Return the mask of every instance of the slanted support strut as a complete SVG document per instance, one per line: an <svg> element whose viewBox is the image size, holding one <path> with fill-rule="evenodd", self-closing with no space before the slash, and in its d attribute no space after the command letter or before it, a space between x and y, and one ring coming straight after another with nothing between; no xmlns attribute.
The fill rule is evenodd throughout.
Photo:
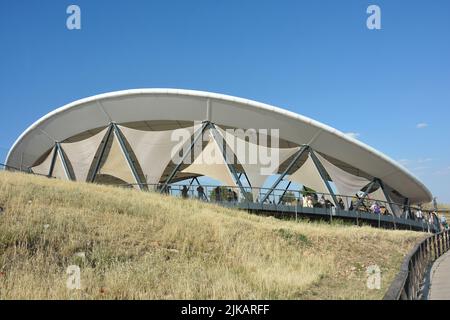
<svg viewBox="0 0 450 320"><path fill-rule="evenodd" d="M373 179L368 185L362 197L358 199L357 203L356 204L353 209L353 211L357 211L360 205L363 204L363 203L369 192L373 187L373 185L377 182L376 179Z"/></svg>
<svg viewBox="0 0 450 320"><path fill-rule="evenodd" d="M106 133L102 141L103 145L101 147L100 153L96 162L94 169L90 178L90 179L87 180L94 183L97 174L100 168L100 165L105 153L106 149L106 147L110 139L113 128L112 124L111 122Z"/></svg>
<svg viewBox="0 0 450 320"><path fill-rule="evenodd" d="M282 195L280 197L278 203L279 204L282 202L283 198L287 192L287 191L289 188L292 182L293 181L289 181L288 185L287 186L284 190Z"/></svg>
<svg viewBox="0 0 450 320"><path fill-rule="evenodd" d="M282 180L289 172L295 164L296 164L303 154L309 150L309 146L307 145L303 145L300 150L296 153L293 159L284 171L273 184L271 188L266 193L261 201L261 203L263 203L267 200L270 195Z"/></svg>
<svg viewBox="0 0 450 320"><path fill-rule="evenodd" d="M382 180L378 178L375 178L375 180L379 185L388 203L387 205L389 206L390 210L392 215L395 215L395 213L391 204L393 203L391 198L386 189Z"/></svg>
<svg viewBox="0 0 450 320"><path fill-rule="evenodd" d="M119 128L116 123L112 123L112 127L117 138L121 149L125 157L129 167L132 172L134 178L139 187L140 191L144 189L144 184L140 179L139 175L134 162L132 160L129 152L126 146L123 134Z"/></svg>
<svg viewBox="0 0 450 320"><path fill-rule="evenodd" d="M234 165L227 160L227 155L225 154L227 145L225 141L224 143L225 138L220 134L213 123L210 123L211 131L213 138L218 145L221 152L224 160L227 165L229 170L238 186L242 194L245 198L246 200L246 192L242 184L235 168ZM233 160L234 158L234 153L233 155Z"/></svg>
<svg viewBox="0 0 450 320"><path fill-rule="evenodd" d="M208 121L203 121L202 126L197 135L194 139L186 153L185 154L183 150L183 156L179 163L177 164L168 177L165 182L161 189L161 193L164 193L181 166L182 164L185 160L191 153L191 152L195 146L199 139L201 139L204 133L210 126L210 122Z"/></svg>
<svg viewBox="0 0 450 320"><path fill-rule="evenodd" d="M328 174L327 174L325 169L317 157L312 149L310 149L310 154L313 161L320 175L328 190L330 195L332 196L335 206L339 205L338 204L337 198L332 188L331 187L327 178Z"/></svg>
<svg viewBox="0 0 450 320"><path fill-rule="evenodd" d="M57 142L55 146L57 150L59 156L63 165L63 169L64 169L66 176L68 180L76 180L72 176L68 168L67 161L63 150L59 142Z"/></svg>
<svg viewBox="0 0 450 320"><path fill-rule="evenodd" d="M58 150L57 143L55 143L53 153L51 162L49 170L47 177L52 177L53 172L54 168L58 153Z"/></svg>

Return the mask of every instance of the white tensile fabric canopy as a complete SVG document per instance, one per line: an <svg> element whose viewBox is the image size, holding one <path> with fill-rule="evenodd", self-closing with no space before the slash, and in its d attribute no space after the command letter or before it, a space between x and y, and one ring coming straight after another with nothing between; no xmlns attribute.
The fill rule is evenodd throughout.
<svg viewBox="0 0 450 320"><path fill-rule="evenodd" d="M195 159L192 164L186 168L181 172L203 175L217 180L221 182L226 186L231 186L236 187L236 182L235 182L226 162L224 158L221 150L218 144L213 137L210 131L208 129L205 134L209 135L209 142L199 155Z"/></svg>
<svg viewBox="0 0 450 320"><path fill-rule="evenodd" d="M182 134L177 135L175 136L181 138L181 141L172 139L175 130L157 131L142 131L122 126L119 127L133 150L145 176L148 184L158 184L165 169L169 164L172 159L172 154L177 145L181 148L190 138L194 131L194 127L183 128L177 130L183 130Z"/></svg>
<svg viewBox="0 0 450 320"><path fill-rule="evenodd" d="M384 202L386 203L380 203L380 205L385 205L390 212L391 213L398 217L401 215L402 211L400 207L399 206L392 203L389 203L381 187L380 186L377 190L369 194L368 197L371 200L379 200Z"/></svg>
<svg viewBox="0 0 450 320"><path fill-rule="evenodd" d="M356 176L349 173L345 171L334 165L319 154L317 153L315 154L327 172L335 185L339 195L352 196L354 195L364 187L370 183L370 181L362 177ZM343 201L347 210L349 206L348 201Z"/></svg>
<svg viewBox="0 0 450 320"><path fill-rule="evenodd" d="M335 205L333 198L329 195L329 191L318 170L312 159L310 154L308 154L308 157L304 164L296 171L289 176L287 180L298 183L302 185L312 189L319 193L323 193L325 198Z"/></svg>
<svg viewBox="0 0 450 320"><path fill-rule="evenodd" d="M115 132L114 131L112 144L105 161L100 168L98 174L110 175L120 179L130 184L133 184L136 189L140 187L136 185L138 182L134 176L123 151L121 147Z"/></svg>
<svg viewBox="0 0 450 320"><path fill-rule="evenodd" d="M69 180L60 155L59 152L57 152L52 172L50 174L51 165L54 155L56 146L50 152L44 161L40 164L36 166L31 168L33 172L38 174L45 175L51 175L52 177L64 180Z"/></svg>
<svg viewBox="0 0 450 320"><path fill-rule="evenodd" d="M32 167L54 145L55 141L65 141L70 138L97 128L106 127L113 122L119 124L139 122L190 122L207 120L219 126L246 129L279 129L279 138L294 145L308 145L314 150L348 165L349 171L354 174L359 170L365 172L368 176L380 178L385 185L413 203L424 203L432 200L432 194L423 183L398 163L376 150L355 139L351 139L342 132L311 119L273 106L246 99L213 93L188 90L154 88L156 89L140 89L112 92L83 99L70 103L44 116L24 131L11 148L6 159L6 164L11 167L24 168Z"/></svg>
<svg viewBox="0 0 450 320"><path fill-rule="evenodd" d="M107 128L93 136L87 139L81 141L70 143L61 143L61 147L67 156L72 167L74 172L75 178L78 181L86 181L90 167L101 142L105 135L108 129Z"/></svg>
<svg viewBox="0 0 450 320"><path fill-rule="evenodd" d="M54 155L55 149L55 147L53 147L46 158L45 158L43 162L38 165L31 168L32 172L37 174L44 175L49 175L51 164Z"/></svg>
<svg viewBox="0 0 450 320"><path fill-rule="evenodd" d="M301 147L289 148L271 148L264 146L251 143L241 139L230 133L221 129L219 129L227 144L236 156L238 161L242 166L248 178L252 188L253 199L256 200L264 183L268 177L278 172L279 166L290 157L298 151ZM267 167L269 163L263 163L262 158L265 157L264 162L269 159L276 163L270 163L271 167Z"/></svg>
<svg viewBox="0 0 450 320"><path fill-rule="evenodd" d="M369 194L368 195L368 199L371 200L379 200L387 203L388 202L383 191L381 187L380 186L377 190ZM390 211L392 212L391 208L389 206Z"/></svg>
<svg viewBox="0 0 450 320"><path fill-rule="evenodd" d="M51 176L55 178L65 180L69 180L69 178L64 167L64 165L60 156L59 151L56 156L55 162L54 165Z"/></svg>
<svg viewBox="0 0 450 320"><path fill-rule="evenodd" d="M402 213L402 208L398 205L394 203L388 203L388 201L381 187L380 187L375 191L373 192L368 195L369 199L374 200L378 200L383 201L387 203L387 207L389 210L391 214L392 212L395 216L400 217Z"/></svg>

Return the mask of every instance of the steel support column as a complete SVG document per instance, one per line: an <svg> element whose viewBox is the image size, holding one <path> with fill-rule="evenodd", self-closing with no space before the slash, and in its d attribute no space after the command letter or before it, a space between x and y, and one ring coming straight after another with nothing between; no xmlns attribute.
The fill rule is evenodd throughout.
<svg viewBox="0 0 450 320"><path fill-rule="evenodd" d="M202 138L203 134L208 127L209 129L210 123L209 121L204 121L202 124L202 128L198 131L200 131L194 139L186 153L185 154L183 149L183 156L179 163L177 164L168 177L165 182L161 189L161 193L164 193L171 181L174 177L178 171L182 164L193 149L196 144L198 140Z"/></svg>
<svg viewBox="0 0 450 320"><path fill-rule="evenodd" d="M53 172L54 168L58 153L58 150L57 143L55 143L53 153L51 162L49 170L47 177L52 177Z"/></svg>
<svg viewBox="0 0 450 320"><path fill-rule="evenodd" d="M106 133L102 141L103 145L102 144L101 150L95 165L94 169L90 178L90 179L87 180L94 183L97 174L100 168L100 165L102 160L104 156L105 150L106 152L106 147L110 139L113 128L112 124L111 122Z"/></svg>
<svg viewBox="0 0 450 320"><path fill-rule="evenodd" d="M313 161L321 177L334 201L335 206L338 206L338 201L336 196L334 192L331 187L327 178L328 174L323 166L317 157L312 149L310 149L310 154Z"/></svg>
<svg viewBox="0 0 450 320"><path fill-rule="evenodd" d="M391 204L393 203L392 200L389 195L386 189L382 180L378 178L375 178L376 182L379 184L382 191L387 201L391 211L392 211L392 215L395 215L395 213Z"/></svg>
<svg viewBox="0 0 450 320"><path fill-rule="evenodd" d="M410 218L409 215L411 214L410 207L409 208L410 204L409 198L405 198L404 200L403 207L403 211L405 218Z"/></svg>
<svg viewBox="0 0 450 320"><path fill-rule="evenodd" d="M376 183L376 179L373 179L368 185L362 197L358 199L358 200L355 206L354 205L353 211L357 211L357 210L362 203L363 205L363 203L369 192L368 191L372 189L373 185Z"/></svg>
<svg viewBox="0 0 450 320"><path fill-rule="evenodd" d="M213 138L218 145L222 153L223 158L227 165L229 170L231 173L241 192L245 199L247 199L246 192L240 180L236 170L233 164L229 163L227 160L226 149L227 145L226 142L224 143L225 138L220 134L213 123L210 123L211 131ZM235 155L233 153L233 160Z"/></svg>
<svg viewBox="0 0 450 320"><path fill-rule="evenodd" d="M251 189L252 187L251 183L245 171L243 173L246 179L248 184L250 187Z"/></svg>
<svg viewBox="0 0 450 320"><path fill-rule="evenodd" d="M113 126L114 133L118 140L120 147L122 151L125 156L126 160L135 180L138 185L140 190L144 190L144 183L141 181L134 162L132 160L128 150L125 143L124 137L121 131L117 125L116 123L112 123L112 128Z"/></svg>
<svg viewBox="0 0 450 320"><path fill-rule="evenodd" d="M283 193L280 197L278 203L279 204L281 203L283 198L286 193L292 182L290 180L287 186L283 192Z"/></svg>
<svg viewBox="0 0 450 320"><path fill-rule="evenodd" d="M273 184L261 201L261 203L264 203L268 198L281 181L289 172L292 168L298 161L303 154L310 149L308 145L303 145L300 150L296 153L293 159L284 171Z"/></svg>
<svg viewBox="0 0 450 320"><path fill-rule="evenodd" d="M67 160L65 156L64 152L59 142L57 142L55 146L57 150L59 156L63 165L63 168L68 179L69 180L75 180L70 173L69 168L68 170Z"/></svg>
<svg viewBox="0 0 450 320"><path fill-rule="evenodd" d="M192 178L190 182L188 187L188 191L189 191L192 185L195 180L195 178Z"/></svg>

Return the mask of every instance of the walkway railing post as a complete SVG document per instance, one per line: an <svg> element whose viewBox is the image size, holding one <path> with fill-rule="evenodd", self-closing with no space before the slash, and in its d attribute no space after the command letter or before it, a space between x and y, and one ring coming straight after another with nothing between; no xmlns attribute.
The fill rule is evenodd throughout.
<svg viewBox="0 0 450 320"><path fill-rule="evenodd" d="M436 235L432 238L434 238L435 254L434 260L436 260L439 256L439 252L438 239Z"/></svg>
<svg viewBox="0 0 450 320"><path fill-rule="evenodd" d="M381 224L381 213L378 213L378 228L380 228Z"/></svg>
<svg viewBox="0 0 450 320"><path fill-rule="evenodd" d="M419 243L415 247L404 260L400 271L386 293L384 299L419 299L421 287L426 273L428 269L429 264L437 259L450 249L450 246L446 246L447 241L449 234L448 230L434 235L430 235Z"/></svg>
<svg viewBox="0 0 450 320"><path fill-rule="evenodd" d="M447 250L450 249L450 230L446 230L448 231L445 231L445 233L447 236Z"/></svg>

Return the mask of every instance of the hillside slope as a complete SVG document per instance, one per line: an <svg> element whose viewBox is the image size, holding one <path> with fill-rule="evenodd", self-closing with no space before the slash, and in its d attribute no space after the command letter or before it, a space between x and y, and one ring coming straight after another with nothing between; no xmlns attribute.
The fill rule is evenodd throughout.
<svg viewBox="0 0 450 320"><path fill-rule="evenodd" d="M403 257L424 234L402 231L391 231L335 224L283 221L268 217L261 217L191 200L182 200L156 194L90 184L65 182L17 173L0 172L0 206L5 210L0 215L0 299L71 299L112 299L331 299L374 299L381 298L398 270ZM382 272L382 290L367 290L365 268L372 264L380 265ZM81 266L81 290L68 290L66 270L69 265Z"/></svg>

